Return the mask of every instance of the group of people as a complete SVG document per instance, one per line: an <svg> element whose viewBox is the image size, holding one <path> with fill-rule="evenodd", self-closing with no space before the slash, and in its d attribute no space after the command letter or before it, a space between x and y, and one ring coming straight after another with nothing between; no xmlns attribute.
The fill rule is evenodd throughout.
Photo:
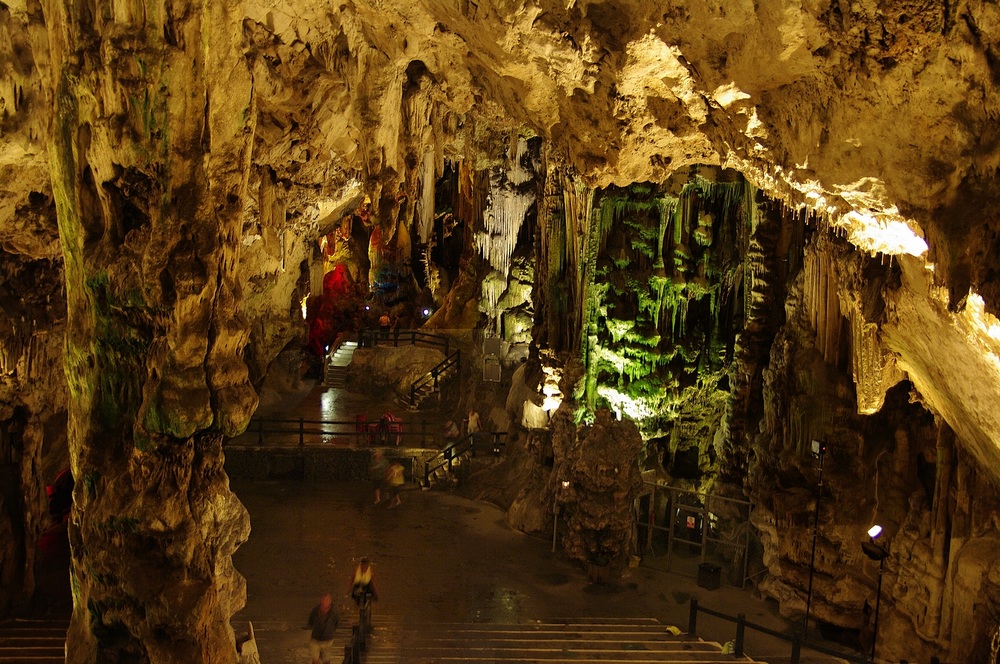
<svg viewBox="0 0 1000 664"><path fill-rule="evenodd" d="M334 653L333 644L336 629L339 624L340 616L333 604L331 593L325 593L321 598L319 604L313 608L309 615L307 628L311 630L310 641L310 656L312 664L329 664ZM371 562L368 557L362 557L355 568L351 580L349 594L357 606L361 606L366 596L372 600L378 599Z"/></svg>
<svg viewBox="0 0 1000 664"><path fill-rule="evenodd" d="M474 435L481 431L481 424L480 415L472 408L464 420L465 429L467 435ZM453 441L461 437L461 430L454 420L449 419L445 424L444 429L444 436L446 440Z"/></svg>

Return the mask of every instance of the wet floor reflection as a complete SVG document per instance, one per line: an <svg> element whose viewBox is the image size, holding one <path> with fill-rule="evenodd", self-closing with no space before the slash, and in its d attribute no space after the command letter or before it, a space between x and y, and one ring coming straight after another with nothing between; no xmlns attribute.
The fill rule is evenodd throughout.
<svg viewBox="0 0 1000 664"><path fill-rule="evenodd" d="M473 622L495 624L514 624L522 622L525 617L522 594L517 591L506 587L487 587L473 590L470 599L471 605L469 619Z"/></svg>
<svg viewBox="0 0 1000 664"><path fill-rule="evenodd" d="M330 421L334 421L338 419L336 410L337 400L337 391L331 388L326 390L321 394L320 403L320 411L321 419Z"/></svg>

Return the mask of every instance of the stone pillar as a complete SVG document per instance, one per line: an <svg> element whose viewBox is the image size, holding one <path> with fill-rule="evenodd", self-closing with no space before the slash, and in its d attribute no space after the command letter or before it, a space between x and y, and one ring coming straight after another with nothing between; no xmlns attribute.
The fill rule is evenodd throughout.
<svg viewBox="0 0 1000 664"><path fill-rule="evenodd" d="M254 117L250 77L238 47L240 26L228 20L225 5L203 1L84 3L43 0L51 60L53 111L51 171L66 269L67 319L66 370L70 388L69 440L75 504L70 526L74 610L67 639L67 662L233 662L237 657L229 619L245 600L244 582L232 567L231 555L250 531L246 511L230 489L223 467L222 440L244 428L257 403L240 356L249 332L238 310L240 295L235 273Z"/></svg>
<svg viewBox="0 0 1000 664"><path fill-rule="evenodd" d="M929 572L934 576L927 581L929 592L924 632L928 637L935 638L940 629L945 583L945 576L948 566L949 547L950 541L949 524L952 508L951 494L954 459L954 433L947 423L939 419L937 446L937 474L932 506L931 548L932 554Z"/></svg>

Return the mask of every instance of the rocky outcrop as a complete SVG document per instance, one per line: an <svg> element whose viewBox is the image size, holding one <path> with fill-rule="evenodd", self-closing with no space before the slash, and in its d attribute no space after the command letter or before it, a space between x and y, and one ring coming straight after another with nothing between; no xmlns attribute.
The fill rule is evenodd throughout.
<svg viewBox="0 0 1000 664"><path fill-rule="evenodd" d="M604 580L606 574L621 573L635 549L633 505L641 486L641 476L636 462L642 442L634 422L617 420L607 408L597 411L595 420L591 425L578 428L573 424L568 408L564 407L553 415L553 436L552 441L554 464L549 490L558 509L555 517L565 524L560 549L570 558L593 569L607 568L607 572L591 572Z"/></svg>

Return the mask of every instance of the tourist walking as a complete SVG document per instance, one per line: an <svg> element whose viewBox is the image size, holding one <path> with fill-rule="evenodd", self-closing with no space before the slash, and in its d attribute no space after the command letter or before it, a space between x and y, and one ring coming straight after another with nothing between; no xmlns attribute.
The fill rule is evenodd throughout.
<svg viewBox="0 0 1000 664"><path fill-rule="evenodd" d="M312 609L308 621L308 626L311 630L310 647L310 656L312 664L329 664L333 655L333 641L336 628L339 623L339 615L333 606L331 594L327 593L322 596L319 604Z"/></svg>

